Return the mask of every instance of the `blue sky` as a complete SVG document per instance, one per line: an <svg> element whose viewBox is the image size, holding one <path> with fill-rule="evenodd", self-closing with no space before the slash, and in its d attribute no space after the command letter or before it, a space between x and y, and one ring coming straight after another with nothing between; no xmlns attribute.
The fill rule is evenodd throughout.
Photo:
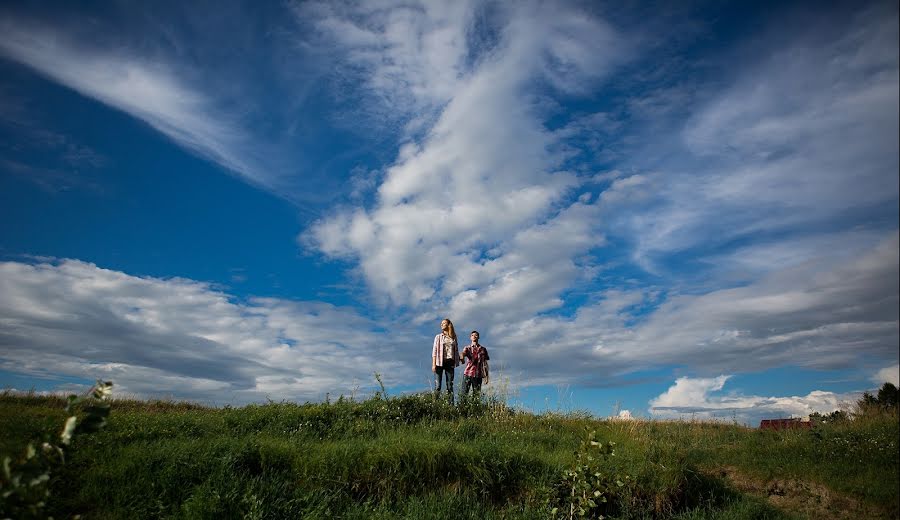
<svg viewBox="0 0 900 520"><path fill-rule="evenodd" d="M494 388L530 409L583 409L600 416L735 418L742 421L834 410L898 376L898 16L896 3L698 3L496 2L190 2L6 3L0 15L0 386L56 392L111 378L122 395L188 399L221 405L371 393L377 371L392 393L429 389L431 339L446 316L464 333L478 328L493 357Z"/></svg>

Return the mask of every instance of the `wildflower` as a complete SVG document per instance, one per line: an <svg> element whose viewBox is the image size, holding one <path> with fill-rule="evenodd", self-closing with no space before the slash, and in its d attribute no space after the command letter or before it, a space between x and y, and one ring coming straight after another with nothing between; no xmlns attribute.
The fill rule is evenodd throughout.
<svg viewBox="0 0 900 520"><path fill-rule="evenodd" d="M69 445L76 426L77 421L77 417L71 415L66 421L63 431L60 436L61 438L61 442L65 445Z"/></svg>
<svg viewBox="0 0 900 520"><path fill-rule="evenodd" d="M93 396L98 399L103 400L111 394L113 385L112 382L109 382L98 380L94 388L93 392Z"/></svg>

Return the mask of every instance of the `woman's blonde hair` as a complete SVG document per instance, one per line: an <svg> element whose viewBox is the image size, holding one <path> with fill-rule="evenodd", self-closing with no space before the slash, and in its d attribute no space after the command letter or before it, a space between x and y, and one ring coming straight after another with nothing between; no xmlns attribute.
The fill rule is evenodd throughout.
<svg viewBox="0 0 900 520"><path fill-rule="evenodd" d="M448 324L448 334L451 338L455 340L457 339L457 335L456 335L454 326L452 322L449 318L444 318L441 322L446 321Z"/></svg>

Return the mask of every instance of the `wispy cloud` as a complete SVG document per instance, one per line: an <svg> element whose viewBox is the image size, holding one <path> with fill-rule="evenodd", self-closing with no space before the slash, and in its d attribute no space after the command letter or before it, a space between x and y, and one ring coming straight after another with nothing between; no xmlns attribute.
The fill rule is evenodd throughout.
<svg viewBox="0 0 900 520"><path fill-rule="evenodd" d="M462 1L450 3L422 2L386 2L367 4L344 2L298 2L292 6L299 23L313 32L300 35L304 42L319 38L318 42L330 49L333 62L348 83L363 81L359 90L352 93L353 99L362 102L355 104L355 114L369 114L367 124L380 126L389 121L411 122L411 128L427 120L438 109L452 98L469 71L469 29L475 15L475 2Z"/></svg>
<svg viewBox="0 0 900 520"><path fill-rule="evenodd" d="M251 182L265 184L268 179L254 158L241 155L237 150L247 151L250 140L240 127L239 122L218 112L212 99L180 81L176 72L163 63L154 63L126 53L88 47L51 28L18 23L6 19L2 25L3 36L0 40L0 52L5 57L23 64L45 76L85 95L142 120L186 148L248 178Z"/></svg>
<svg viewBox="0 0 900 520"><path fill-rule="evenodd" d="M675 140L655 139L643 142L638 152L650 159L644 164L655 169L645 175L659 196L651 207L629 211L617 217L614 228L618 236L635 237L635 258L663 270L666 255L699 249L708 249L766 234L803 234L812 229L850 228L897 203L898 135L898 69L896 12L889 13L883 5L856 12L847 20L828 20L803 31L786 30L776 22L769 32L776 37L752 44L752 53L762 57L729 71L724 89L705 91L705 100L691 107L689 118Z"/></svg>

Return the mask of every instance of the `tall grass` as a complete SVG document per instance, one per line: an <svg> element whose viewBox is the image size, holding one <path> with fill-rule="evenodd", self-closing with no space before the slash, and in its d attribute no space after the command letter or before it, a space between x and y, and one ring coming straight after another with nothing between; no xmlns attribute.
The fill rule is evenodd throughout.
<svg viewBox="0 0 900 520"><path fill-rule="evenodd" d="M759 479L794 477L813 480L865 503L889 519L897 510L897 415L809 431L763 432L734 425L694 422L602 421L580 413L529 414L507 407L502 399L466 400L454 406L425 394L390 397L380 393L362 402L344 399L329 403L275 403L234 408L207 408L187 403L113 401L109 426L80 445L52 487L52 512L59 518L79 513L98 518L549 518L568 482L565 475L585 459L578 454L592 430L601 443L615 442L614 454L591 463L601 475L629 477L621 487L611 487L602 513L621 518L785 518L791 516L760 497L741 492L715 471L721 467L733 467ZM0 450L12 453L59 421L65 404L59 398L0 394Z"/></svg>

